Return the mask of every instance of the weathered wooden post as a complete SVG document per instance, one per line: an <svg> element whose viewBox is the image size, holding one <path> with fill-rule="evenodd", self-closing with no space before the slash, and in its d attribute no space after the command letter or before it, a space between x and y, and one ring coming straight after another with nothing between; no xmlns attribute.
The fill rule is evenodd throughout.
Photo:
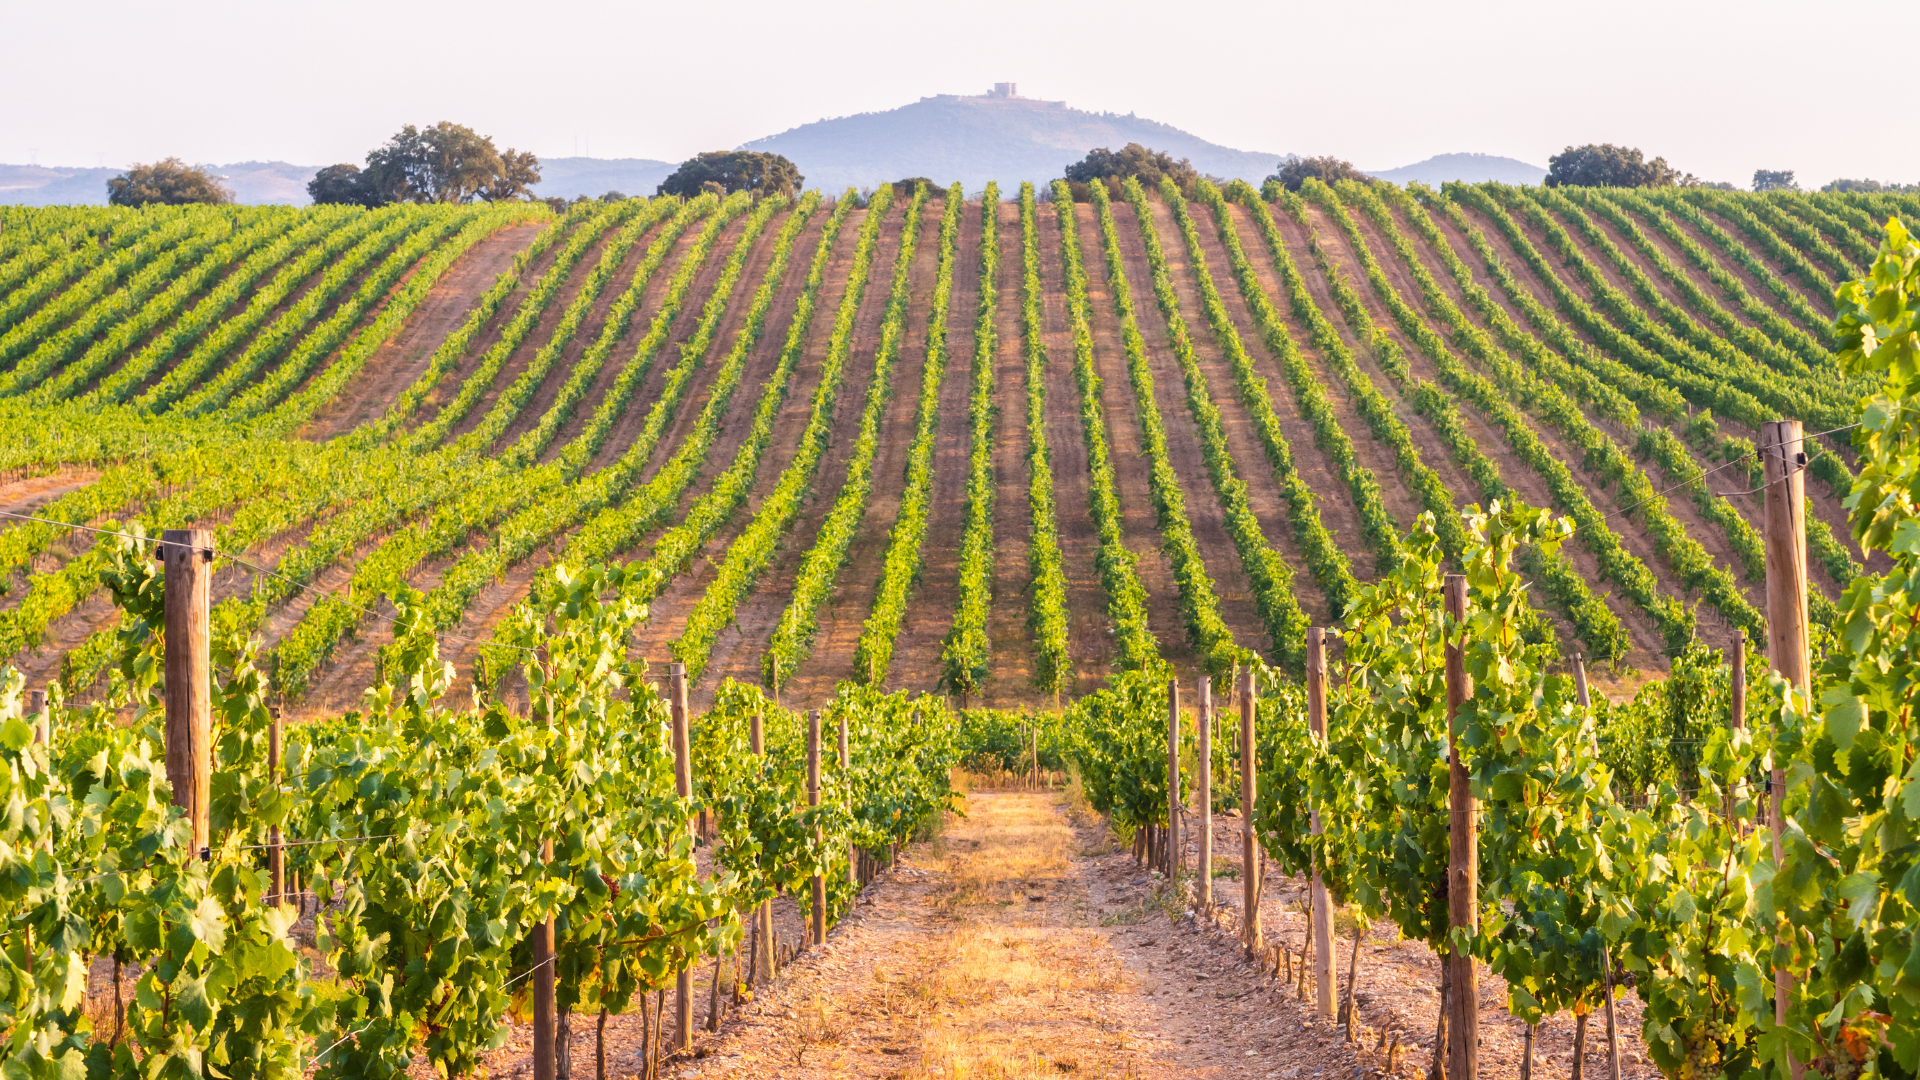
<svg viewBox="0 0 1920 1080"><path fill-rule="evenodd" d="M210 566L215 554L213 532L203 529L172 529L163 531L161 554L164 571L166 769L174 804L186 810L192 826L192 849L208 857L211 747Z"/></svg>
<svg viewBox="0 0 1920 1080"><path fill-rule="evenodd" d="M283 839L278 824L269 827L269 839L270 903L278 905L286 901L286 886ZM281 711L279 707L270 707L268 766L269 781L277 787L280 782L280 763L282 738L283 734Z"/></svg>
<svg viewBox="0 0 1920 1080"><path fill-rule="evenodd" d="M1472 694L1471 680L1465 670L1463 645L1467 604L1467 581L1463 575L1450 574L1446 576L1444 597L1448 623L1445 664L1449 726L1449 766L1450 849L1448 883L1450 927L1472 933L1477 929L1477 878L1476 811L1466 768L1460 755L1457 716ZM1471 954L1450 944L1447 960L1451 999L1449 1022L1448 1080L1477 1080L1478 1020L1477 974Z"/></svg>
<svg viewBox="0 0 1920 1080"><path fill-rule="evenodd" d="M1210 915L1213 909L1212 876L1211 793L1211 755L1213 712L1210 677L1203 673L1198 680L1197 695L1197 714L1196 777L1199 832L1197 856L1197 903L1200 911Z"/></svg>
<svg viewBox="0 0 1920 1080"><path fill-rule="evenodd" d="M1321 1019L1332 1019L1335 1015L1335 960L1332 942L1332 916L1330 900L1319 861L1315 859L1311 879L1312 929L1314 944L1313 976L1316 984L1316 1012ZM1306 678L1310 732L1315 739L1324 743L1327 736L1325 629L1314 627L1307 631ZM1310 829L1313 835L1321 835L1324 827L1317 807L1310 807Z"/></svg>
<svg viewBox="0 0 1920 1080"><path fill-rule="evenodd" d="M809 710L809 721L807 741L808 801L810 807L816 807L820 804L821 786L821 718L820 709ZM826 892L824 874L814 874L811 879L812 908L811 919L811 940L814 945L824 945ZM816 825L816 841L823 841L823 831Z"/></svg>
<svg viewBox="0 0 1920 1080"><path fill-rule="evenodd" d="M47 746L50 760L52 755L51 717L47 709L47 696L44 690L28 690L26 706L28 717L32 726L34 742ZM54 839L51 820L42 829L39 848L51 854L54 848Z"/></svg>
<svg viewBox="0 0 1920 1080"><path fill-rule="evenodd" d="M838 765L843 777L850 765L849 731L847 714L843 710L838 720ZM861 885L858 870L859 858L859 851L851 841L848 848L848 859L847 876L849 883L857 887Z"/></svg>
<svg viewBox="0 0 1920 1080"><path fill-rule="evenodd" d="M675 661L670 667L670 708L677 794L684 800L693 798L692 791L686 665ZM693 972L690 967L681 969L676 975L676 1022L674 1047L682 1051L691 1050L693 1043L692 999Z"/></svg>
<svg viewBox="0 0 1920 1080"><path fill-rule="evenodd" d="M42 715L46 710L46 691L36 689L27 691L27 701L26 705L28 716L32 718L33 738L35 742L51 746L51 718Z"/></svg>
<svg viewBox="0 0 1920 1080"><path fill-rule="evenodd" d="M756 976L770 980L775 973L771 900L762 903L757 913L758 941L755 951ZM755 756L764 759L766 753L764 743L764 724L762 712L757 709L750 721L750 748Z"/></svg>
<svg viewBox="0 0 1920 1080"><path fill-rule="evenodd" d="M1736 732L1745 729L1746 700L1747 696L1746 677L1746 660L1747 642L1745 632L1736 632L1730 655L1730 730ZM1732 787L1736 778L1729 777L1729 788L1724 800L1723 815L1738 835L1746 836L1746 826L1744 820L1737 820L1737 799Z"/></svg>
<svg viewBox="0 0 1920 1080"><path fill-rule="evenodd" d="M1763 508L1769 660L1771 667L1789 683L1801 707L1809 707L1810 675L1807 602L1808 590L1805 538L1805 467L1807 462L1801 422L1783 419L1762 425L1758 447L1762 462L1764 493ZM1771 761L1770 822L1775 863L1783 861L1785 774L1781 761ZM1775 1022L1785 1024L1793 981L1791 973L1783 968L1775 971ZM1790 948L1793 941L1784 935L1780 943ZM1797 1078L1802 1066L1795 1061L1793 1071Z"/></svg>
<svg viewBox="0 0 1920 1080"><path fill-rule="evenodd" d="M1253 813L1256 793L1255 728L1256 706L1253 671L1249 669L1241 674L1238 695L1240 730L1239 735L1241 774L1243 920L1243 942L1248 959L1256 959L1260 954L1262 942L1259 907L1259 869L1256 832Z"/></svg>
<svg viewBox="0 0 1920 1080"><path fill-rule="evenodd" d="M1163 870L1170 882L1175 881L1182 863L1180 819L1181 804L1179 795L1180 781L1179 750L1180 696L1177 678L1169 676L1167 687L1167 769L1168 791L1167 795L1168 827Z"/></svg>

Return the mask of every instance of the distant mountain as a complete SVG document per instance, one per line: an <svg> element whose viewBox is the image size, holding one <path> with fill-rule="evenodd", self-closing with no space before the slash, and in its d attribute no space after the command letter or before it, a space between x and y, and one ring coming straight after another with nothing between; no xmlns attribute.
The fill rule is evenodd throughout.
<svg viewBox="0 0 1920 1080"><path fill-rule="evenodd" d="M1040 183L1056 178L1094 147L1119 148L1133 141L1190 161L1203 173L1224 178L1242 178L1256 184L1273 172L1282 155L1241 151L1213 144L1170 125L1134 116L1073 110L1064 103L1017 97L1011 84L1000 84L995 93L982 96L936 95L896 109L814 122L744 144L740 149L781 153L798 165L807 187L835 191L923 175L943 185L958 179L969 193L980 191L988 180L998 180L1004 189L1025 179Z"/></svg>
<svg viewBox="0 0 1920 1080"><path fill-rule="evenodd" d="M542 180L531 188L541 198L557 196L570 199L580 195L597 197L614 190L630 196L653 196L659 184L677 168L677 163L635 158L597 159L581 157L542 158L540 164Z"/></svg>
<svg viewBox="0 0 1920 1080"><path fill-rule="evenodd" d="M124 172L124 168L102 167L96 168L0 165L0 203L43 205L106 204L108 180ZM237 201L244 204L280 204L303 205L308 202L305 186L319 167L295 165L283 162L243 162L231 164L206 166L235 192Z"/></svg>
<svg viewBox="0 0 1920 1080"><path fill-rule="evenodd" d="M102 204L106 202L106 181L124 170L109 168L68 168L31 165L0 165L0 203L29 205Z"/></svg>
<svg viewBox="0 0 1920 1080"><path fill-rule="evenodd" d="M1547 174L1547 169L1511 158L1475 153L1451 153L1439 155L1418 163L1389 170L1369 173L1374 177L1400 184L1417 181L1433 185L1455 180L1472 182L1491 181L1523 185L1540 185Z"/></svg>

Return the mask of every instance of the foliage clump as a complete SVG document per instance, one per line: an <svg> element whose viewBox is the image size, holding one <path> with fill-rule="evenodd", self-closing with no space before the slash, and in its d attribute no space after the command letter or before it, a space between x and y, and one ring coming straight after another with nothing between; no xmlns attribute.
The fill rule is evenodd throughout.
<svg viewBox="0 0 1920 1080"><path fill-rule="evenodd" d="M701 153L681 163L675 171L658 186L657 194L692 198L709 191L723 196L744 190L760 195L780 193L797 194L805 180L796 165L783 155L767 152L741 151L717 151Z"/></svg>
<svg viewBox="0 0 1920 1080"><path fill-rule="evenodd" d="M408 124L384 144L367 153L365 169L346 162L322 169L307 186L314 203L377 206L398 202L431 203L466 203L477 199L489 202L532 199L531 186L540 182L539 160L531 151L498 150L490 136L482 136L469 127L444 121L424 129Z"/></svg>
<svg viewBox="0 0 1920 1080"><path fill-rule="evenodd" d="M109 205L138 207L152 204L171 205L194 204L226 204L234 202L234 194L203 166L188 166L178 157L170 157L151 164L136 164L126 172L107 181Z"/></svg>
<svg viewBox="0 0 1920 1080"><path fill-rule="evenodd" d="M1307 179L1316 179L1331 185L1343 179L1364 183L1370 183L1373 179L1350 162L1330 155L1304 158L1297 155L1289 155L1278 164L1276 172L1267 178L1268 182L1277 183L1289 191L1299 191Z"/></svg>
<svg viewBox="0 0 1920 1080"><path fill-rule="evenodd" d="M1146 147L1138 143L1130 143L1117 152L1107 148L1093 148L1082 160L1067 166L1064 176L1076 202L1090 201L1090 184L1097 182L1104 183L1112 197L1123 197L1122 184L1127 177L1134 177L1150 188L1158 188L1163 178L1170 179L1184 191L1190 190L1199 173L1188 159L1174 160L1169 154Z"/></svg>
<svg viewBox="0 0 1920 1080"><path fill-rule="evenodd" d="M1619 187L1650 187L1699 186L1699 179L1670 166L1662 156L1647 161L1640 149L1607 144L1588 144L1580 147L1568 146L1560 154L1550 157L1546 186Z"/></svg>

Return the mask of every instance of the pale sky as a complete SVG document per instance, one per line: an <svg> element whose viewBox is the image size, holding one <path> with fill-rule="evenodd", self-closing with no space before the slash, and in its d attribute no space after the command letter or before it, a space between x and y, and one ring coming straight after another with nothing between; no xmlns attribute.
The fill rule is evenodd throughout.
<svg viewBox="0 0 1920 1080"><path fill-rule="evenodd" d="M1160 120L1234 149L1339 156L1376 171L1455 151L1508 155L1542 166L1565 145L1609 141L1638 146L1704 178L1747 186L1756 167L1794 169L1809 188L1838 176L1920 182L1920 154L1888 63L1901 63L1917 17L1913 0L1691 2L1650 0L1558 5L1488 1L1334 3L1318 0L1040 4L987 0L934 4L670 3L336 0L323 4L96 0L82 8L7 0L0 80L0 162L120 166L172 155L195 161L355 162L403 124L454 120L540 156L615 156L677 160L827 117L889 109L935 93L983 93L993 81L1018 81L1022 95Z"/></svg>

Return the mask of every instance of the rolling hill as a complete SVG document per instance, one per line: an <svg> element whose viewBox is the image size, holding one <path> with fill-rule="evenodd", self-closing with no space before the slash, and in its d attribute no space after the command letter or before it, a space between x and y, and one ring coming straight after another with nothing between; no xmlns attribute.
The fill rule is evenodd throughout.
<svg viewBox="0 0 1920 1080"><path fill-rule="evenodd" d="M1258 182L1273 171L1282 154L1238 150L1214 144L1170 125L1128 114L1098 113L1071 108L1063 102L1030 99L1006 93L977 96L935 95L896 109L817 121L744 144L740 149L781 153L799 165L808 185L834 192L850 185L865 188L904 177L925 176L944 183L958 178L969 191L978 191L987 181L1043 180L1061 176L1066 166L1094 147L1120 147L1134 141L1190 161L1205 174Z"/></svg>
<svg viewBox="0 0 1920 1080"><path fill-rule="evenodd" d="M1439 155L1414 164L1368 174L1378 178L1401 184L1415 181L1435 185L1455 180L1476 183L1489 181L1509 184L1538 185L1544 180L1548 170L1516 159L1479 153L1450 153Z"/></svg>

